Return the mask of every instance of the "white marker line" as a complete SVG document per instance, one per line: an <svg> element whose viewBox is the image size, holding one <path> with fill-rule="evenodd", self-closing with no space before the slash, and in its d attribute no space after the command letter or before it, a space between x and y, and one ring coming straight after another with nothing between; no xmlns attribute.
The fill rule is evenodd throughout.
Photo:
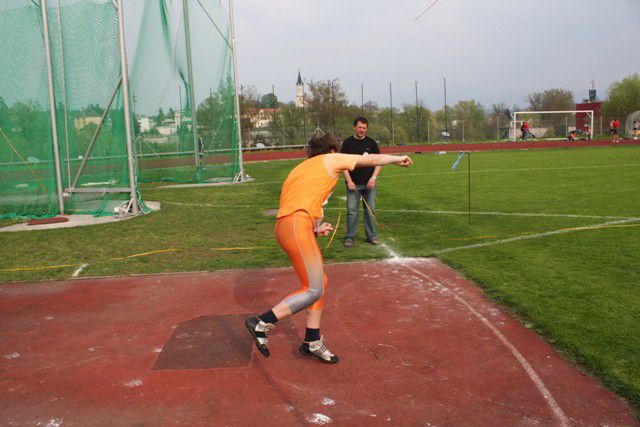
<svg viewBox="0 0 640 427"><path fill-rule="evenodd" d="M627 164L609 165L594 165L576 166L554 167L513 168L497 169L482 169L472 170L472 173L512 172L542 171L557 170L596 169L607 169L623 167L635 167L640 166L640 163L625 163ZM450 171L415 173L386 173L380 176L383 178L391 178L411 176L440 175L454 174L457 172L448 170ZM265 185L282 184L284 180L278 181L264 181L266 182L255 181L247 183L248 186L255 185Z"/></svg>
<svg viewBox="0 0 640 427"><path fill-rule="evenodd" d="M507 337L503 334L485 317L480 313L469 303L455 291L434 280L427 275L407 264L403 264L406 268L428 280L429 282L439 286L446 292L463 305L485 325L490 329L493 333L510 351L528 375L538 390L542 395L562 426L569 426L569 420L566 415L544 383L526 359L510 341Z"/></svg>
<svg viewBox="0 0 640 427"><path fill-rule="evenodd" d="M472 169L472 174L479 173L508 172L548 171L574 170L581 169L613 169L621 167L636 167L640 166L640 163L625 163L627 164L599 165L571 166L557 167L538 167L520 168L488 169ZM441 175L454 174L457 172L449 170L447 171L438 172L394 173L388 173L381 175L381 179L409 176Z"/></svg>
<svg viewBox="0 0 640 427"><path fill-rule="evenodd" d="M75 271L72 276L73 277L77 277L81 272L84 268L85 268L90 264L83 264L77 269Z"/></svg>
<svg viewBox="0 0 640 427"><path fill-rule="evenodd" d="M500 240L486 242L462 246L452 247L433 252L433 255L439 255L460 250L464 250L477 248L513 242L523 240L532 239L575 232L577 231L592 230L608 226L640 221L640 218L631 218L627 219L614 221L580 227L565 228L541 233L517 236Z"/></svg>
<svg viewBox="0 0 640 427"><path fill-rule="evenodd" d="M501 216L535 217L550 217L573 218L606 219L636 219L628 216L605 216L593 215L571 214L538 213L499 212L482 211L471 212L472 215ZM437 214L462 215L469 215L468 211L433 210L395 209L376 209L377 212L406 213ZM341 209L339 208L331 207L326 209Z"/></svg>
<svg viewBox="0 0 640 427"><path fill-rule="evenodd" d="M593 215L571 214L537 213L501 212L471 212L472 215L501 216L532 217L548 217L571 218L604 219L637 219L629 216L603 216ZM183 206L215 208L224 208L231 209L236 208L259 209L264 209L259 205L209 204L175 202L165 201L164 204ZM445 215L468 215L468 211L432 210L391 209L377 209L377 212L402 213L440 214ZM337 207L325 207L325 210L339 210L345 208Z"/></svg>

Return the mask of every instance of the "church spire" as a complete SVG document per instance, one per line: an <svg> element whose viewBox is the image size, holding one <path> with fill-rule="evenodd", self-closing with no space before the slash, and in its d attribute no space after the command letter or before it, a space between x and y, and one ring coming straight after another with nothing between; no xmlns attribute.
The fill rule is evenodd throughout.
<svg viewBox="0 0 640 427"><path fill-rule="evenodd" d="M301 76L300 70L299 69L297 81L296 85L298 86L303 85L303 82Z"/></svg>

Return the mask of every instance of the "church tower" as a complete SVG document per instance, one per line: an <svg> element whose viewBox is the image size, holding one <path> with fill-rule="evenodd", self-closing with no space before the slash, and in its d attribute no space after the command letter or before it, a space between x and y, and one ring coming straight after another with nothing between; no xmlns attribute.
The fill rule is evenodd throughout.
<svg viewBox="0 0 640 427"><path fill-rule="evenodd" d="M300 71L299 69L298 76L296 86L296 94L295 105L300 108L304 106L304 84L301 77Z"/></svg>

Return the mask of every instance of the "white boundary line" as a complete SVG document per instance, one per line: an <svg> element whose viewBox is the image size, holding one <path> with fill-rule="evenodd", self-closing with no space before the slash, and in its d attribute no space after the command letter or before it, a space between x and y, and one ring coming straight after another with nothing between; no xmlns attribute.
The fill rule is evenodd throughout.
<svg viewBox="0 0 640 427"><path fill-rule="evenodd" d="M550 217L573 218L607 219L634 219L634 217L624 216L605 216L593 215L571 214L538 213L499 212L481 211L473 212L472 210L471 215L502 216L535 217ZM468 211L433 210L393 209L377 209L377 212L406 213L435 214L465 215L469 215ZM340 209L331 207L325 209Z"/></svg>
<svg viewBox="0 0 640 427"><path fill-rule="evenodd" d="M84 268L85 268L90 264L83 264L78 268L74 272L71 277L73 278L78 277L78 276Z"/></svg>
<svg viewBox="0 0 640 427"><path fill-rule="evenodd" d="M447 248L433 252L432 254L436 256L443 254L460 250L464 250L490 246L524 240L550 236L555 235L566 234L578 231L597 229L603 227L640 221L640 218L628 218L630 219L625 219L590 225L586 226L567 228L540 233L519 236L493 241L474 244Z"/></svg>
<svg viewBox="0 0 640 427"><path fill-rule="evenodd" d="M471 215L502 216L531 217L548 217L571 218L604 219L638 219L630 216L603 216L593 215L571 214L537 213L501 212L473 212L472 210ZM267 209L258 205L209 204L197 203L189 203L165 201L164 204L182 206L213 208L228 208ZM377 209L377 212L404 213L432 214L437 215L441 214L446 215L468 215L468 211L432 210L393 209ZM335 207L325 207L325 210L339 210L345 208Z"/></svg>
<svg viewBox="0 0 640 427"><path fill-rule="evenodd" d="M595 165L575 166L553 167L538 167L526 168L484 169L472 169L472 174L479 173L506 172L516 172L539 171L569 170L582 169L614 169L620 167L636 167L640 166L640 163L626 163L628 164L608 165ZM448 170L449 171L414 173L394 173L381 175L381 178L392 178L408 176L438 175L453 174L457 172Z"/></svg>
<svg viewBox="0 0 640 427"><path fill-rule="evenodd" d="M570 425L568 418L549 390L539 376L520 351L511 343L507 337L503 334L484 316L480 313L458 293L408 264L409 259L401 257L385 243L380 245L389 254L393 261L398 262L399 260L401 265L424 278L430 283L437 285L443 290L449 294L457 301L464 305L466 309L479 319L484 325L488 327L491 331L507 348L515 358L534 384L545 400L557 418L561 426L565 427Z"/></svg>
<svg viewBox="0 0 640 427"><path fill-rule="evenodd" d="M527 374L538 390L542 395L558 420L561 426L570 426L569 419L539 376L520 351L511 343L509 339L496 328L487 318L477 311L474 307L455 291L451 289L411 266L403 262L404 267L428 280L430 282L439 286L453 297L457 301L462 304L487 327L491 330L491 331L509 350Z"/></svg>
<svg viewBox="0 0 640 427"><path fill-rule="evenodd" d="M539 167L521 168L489 169L477 169L472 170L472 174L479 173L506 172L548 171L574 170L581 169L613 169L621 167L636 167L640 166L640 163L624 163L626 164L600 165L568 166L560 167ZM380 176L380 178L395 178L411 176L443 175L456 174L456 171L446 170L448 171L405 173L386 173ZM261 182L257 180L253 181L250 185L265 185L282 184L283 181L269 181Z"/></svg>

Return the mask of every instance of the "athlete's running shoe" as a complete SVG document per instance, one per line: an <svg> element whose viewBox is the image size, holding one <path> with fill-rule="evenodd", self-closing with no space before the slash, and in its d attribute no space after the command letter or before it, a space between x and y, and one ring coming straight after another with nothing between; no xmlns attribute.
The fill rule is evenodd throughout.
<svg viewBox="0 0 640 427"><path fill-rule="evenodd" d="M247 329L253 338L256 344L257 348L264 357L269 357L270 353L268 346L268 334L270 330L274 328L273 324L264 322L257 317L250 317L245 320L245 325Z"/></svg>
<svg viewBox="0 0 640 427"><path fill-rule="evenodd" d="M314 357L318 359L324 363L330 364L334 364L339 362L339 358L328 350L324 344L322 338L319 340L308 342L303 342L300 348L300 352L304 355L310 357Z"/></svg>

